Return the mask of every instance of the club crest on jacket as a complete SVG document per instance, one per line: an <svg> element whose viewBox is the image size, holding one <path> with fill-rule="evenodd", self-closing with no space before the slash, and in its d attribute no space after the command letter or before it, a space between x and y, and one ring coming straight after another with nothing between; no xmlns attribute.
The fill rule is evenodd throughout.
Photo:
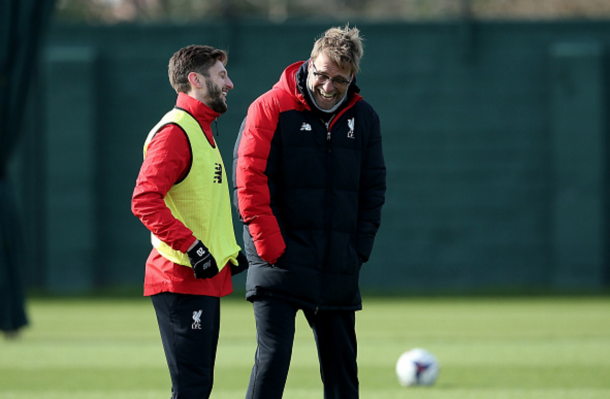
<svg viewBox="0 0 610 399"><path fill-rule="evenodd" d="M355 125L355 118L351 118L349 119L348 120L348 124L349 130L347 134L347 138L354 139L355 139L354 131Z"/></svg>

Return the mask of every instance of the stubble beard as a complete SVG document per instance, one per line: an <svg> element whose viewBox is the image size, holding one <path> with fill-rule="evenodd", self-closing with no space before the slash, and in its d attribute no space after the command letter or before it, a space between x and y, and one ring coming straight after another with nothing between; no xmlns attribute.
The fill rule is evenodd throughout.
<svg viewBox="0 0 610 399"><path fill-rule="evenodd" d="M211 99L210 103L208 104L211 109L216 112L222 114L227 111L228 107L223 98L222 89L217 86L213 85L213 83L206 79L206 84L209 95Z"/></svg>

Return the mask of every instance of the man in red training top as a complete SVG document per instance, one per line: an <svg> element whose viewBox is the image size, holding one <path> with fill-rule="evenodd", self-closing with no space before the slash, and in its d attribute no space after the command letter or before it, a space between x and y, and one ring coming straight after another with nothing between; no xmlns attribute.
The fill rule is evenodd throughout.
<svg viewBox="0 0 610 399"><path fill-rule="evenodd" d="M144 145L144 160L138 176L132 199L132 211L151 232L153 248L146 262L144 296L150 296L156 313L171 378L173 399L208 398L212 390L214 366L220 326L220 298L233 292L231 276L246 269L249 265L236 242L233 228L230 199L224 165L212 133L211 122L227 111L226 94L234 87L225 68L227 61L227 52L209 46L191 45L181 49L172 56L169 63L169 80L178 95L176 104L149 133Z"/></svg>

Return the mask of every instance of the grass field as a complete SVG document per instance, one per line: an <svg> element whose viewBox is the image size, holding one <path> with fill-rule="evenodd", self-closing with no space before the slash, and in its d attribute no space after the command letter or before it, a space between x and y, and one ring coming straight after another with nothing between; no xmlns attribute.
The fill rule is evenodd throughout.
<svg viewBox="0 0 610 399"><path fill-rule="evenodd" d="M605 399L610 398L610 297L530 298L459 298L365 298L364 310L357 314L361 395L362 399ZM147 298L130 299L33 299L28 305L31 324L20 338L13 340L0 339L0 399L169 399L170 385L152 306ZM215 387L212 396L216 399L244 398L255 347L255 330L250 304L236 297L223 300L221 337L218 352ZM291 399L323 398L316 352L311 333L303 316L299 314L297 322L298 328L292 364L284 398ZM396 381L394 366L399 354L413 347L423 347L434 353L441 363L441 375L434 387L402 388Z"/></svg>

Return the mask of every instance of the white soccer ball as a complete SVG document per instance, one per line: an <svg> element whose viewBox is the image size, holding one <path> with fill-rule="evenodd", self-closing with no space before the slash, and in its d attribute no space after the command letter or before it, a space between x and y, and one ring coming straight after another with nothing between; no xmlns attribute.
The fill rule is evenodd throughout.
<svg viewBox="0 0 610 399"><path fill-rule="evenodd" d="M439 373L440 368L436 357L424 349L418 348L414 348L402 354L399 358L396 364L396 373L400 384L405 387L418 385L429 386L435 383Z"/></svg>

